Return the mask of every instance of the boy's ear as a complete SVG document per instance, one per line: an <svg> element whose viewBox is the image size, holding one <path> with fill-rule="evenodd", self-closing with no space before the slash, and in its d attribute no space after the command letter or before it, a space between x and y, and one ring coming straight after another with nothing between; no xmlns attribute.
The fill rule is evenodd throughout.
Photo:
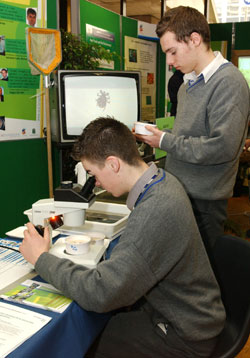
<svg viewBox="0 0 250 358"><path fill-rule="evenodd" d="M200 45L200 44L202 41L201 35L196 32L193 32L190 36L190 41L196 46Z"/></svg>
<svg viewBox="0 0 250 358"><path fill-rule="evenodd" d="M114 156L109 156L108 158L107 156L105 163L110 169L116 173L118 173L120 169L120 161L118 157Z"/></svg>

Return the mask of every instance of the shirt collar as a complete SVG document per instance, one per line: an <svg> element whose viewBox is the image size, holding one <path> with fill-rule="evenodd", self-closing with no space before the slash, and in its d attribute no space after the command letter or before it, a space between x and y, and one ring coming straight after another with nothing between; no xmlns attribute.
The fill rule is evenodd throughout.
<svg viewBox="0 0 250 358"><path fill-rule="evenodd" d="M152 162L149 167L144 173L137 181L130 191L128 195L126 203L127 207L131 210L133 209L137 200L139 196L143 191L146 185L149 184L153 177L155 175L158 173L158 169L156 165Z"/></svg>
<svg viewBox="0 0 250 358"><path fill-rule="evenodd" d="M228 62L229 61L225 59L219 51L215 51L214 53L215 57L213 61L208 64L198 76L196 75L194 71L190 73L184 75L184 82L185 84L190 81L192 82L196 82L197 78L203 75L204 80L205 84L212 76L217 70L221 65Z"/></svg>

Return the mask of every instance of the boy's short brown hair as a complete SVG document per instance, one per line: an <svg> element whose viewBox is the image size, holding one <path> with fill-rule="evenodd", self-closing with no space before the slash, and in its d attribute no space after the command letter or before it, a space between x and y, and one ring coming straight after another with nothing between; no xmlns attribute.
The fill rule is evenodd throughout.
<svg viewBox="0 0 250 358"><path fill-rule="evenodd" d="M103 167L105 161L108 156L117 156L129 165L136 166L142 161L137 148L135 137L126 125L110 117L101 117L92 121L86 126L78 140L75 144L71 155L77 160L85 159L93 162Z"/></svg>
<svg viewBox="0 0 250 358"><path fill-rule="evenodd" d="M157 25L156 30L157 35L160 39L167 31L172 32L176 35L177 41L182 42L182 41L187 43L191 34L194 32L198 33L202 38L208 49L210 48L210 31L209 26L206 19L204 15L197 10L190 7L180 6L171 9L166 12Z"/></svg>

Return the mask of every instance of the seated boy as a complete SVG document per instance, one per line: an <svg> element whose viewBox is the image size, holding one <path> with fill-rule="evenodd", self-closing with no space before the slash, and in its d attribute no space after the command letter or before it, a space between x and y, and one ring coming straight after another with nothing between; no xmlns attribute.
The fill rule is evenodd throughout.
<svg viewBox="0 0 250 358"><path fill-rule="evenodd" d="M88 269L69 260L56 257L49 253L49 230L45 230L44 238L39 235L32 224L28 223L20 250L24 257L33 264L41 277L56 287L86 310L98 312L106 312L117 310L108 323L102 333L88 353L87 357L91 357L182 358L209 357L217 341L217 337L223 328L226 314L220 296L220 291L212 270L195 220L190 202L184 189L177 179L154 164L148 165L140 158L133 135L125 125L114 119L108 117L95 119L84 130L75 147L75 157L80 159L86 171L95 177L97 187L101 186L116 197L128 192L127 205L131 211L125 230L113 250L110 259L99 263L95 269Z"/></svg>

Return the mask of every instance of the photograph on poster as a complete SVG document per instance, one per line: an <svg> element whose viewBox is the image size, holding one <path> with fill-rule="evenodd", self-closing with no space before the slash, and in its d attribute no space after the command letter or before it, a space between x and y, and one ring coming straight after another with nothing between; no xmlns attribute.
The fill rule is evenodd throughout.
<svg viewBox="0 0 250 358"><path fill-rule="evenodd" d="M30 26L35 27L36 25L37 13L37 9L33 8L30 8L30 7L26 9L26 23Z"/></svg>
<svg viewBox="0 0 250 358"><path fill-rule="evenodd" d="M5 117L4 116L0 116L0 130L5 130Z"/></svg>
<svg viewBox="0 0 250 358"><path fill-rule="evenodd" d="M147 84L154 84L154 73L147 73Z"/></svg>
<svg viewBox="0 0 250 358"><path fill-rule="evenodd" d="M0 55L4 56L5 54L5 36L1 35L0 36Z"/></svg>
<svg viewBox="0 0 250 358"><path fill-rule="evenodd" d="M150 96L146 96L146 105L152 105L152 97Z"/></svg>
<svg viewBox="0 0 250 358"><path fill-rule="evenodd" d="M4 88L2 87L0 87L0 102L4 102Z"/></svg>
<svg viewBox="0 0 250 358"><path fill-rule="evenodd" d="M6 68L1 68L0 71L0 80L8 81L8 69Z"/></svg>
<svg viewBox="0 0 250 358"><path fill-rule="evenodd" d="M133 62L136 63L137 61L137 50L135 49L129 49L129 62Z"/></svg>

